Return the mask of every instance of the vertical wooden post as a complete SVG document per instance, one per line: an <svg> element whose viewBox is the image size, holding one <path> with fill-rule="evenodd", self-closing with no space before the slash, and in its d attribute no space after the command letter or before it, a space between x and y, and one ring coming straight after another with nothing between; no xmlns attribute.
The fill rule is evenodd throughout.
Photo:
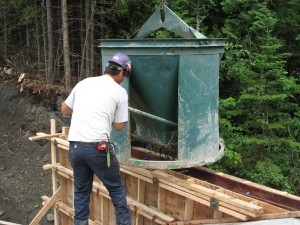
<svg viewBox="0 0 300 225"><path fill-rule="evenodd" d="M102 223L103 225L108 224L109 224L109 199L108 199L102 195L101 196L101 209Z"/></svg>
<svg viewBox="0 0 300 225"><path fill-rule="evenodd" d="M185 221L189 221L192 220L193 215L193 211L194 201L188 198L185 199L185 204L184 219Z"/></svg>
<svg viewBox="0 0 300 225"><path fill-rule="evenodd" d="M158 207L157 205L159 212L160 210L163 214L165 211L165 189L158 186Z"/></svg>
<svg viewBox="0 0 300 225"><path fill-rule="evenodd" d="M56 149L56 145L52 140L51 142L51 161L52 165L56 164L57 160ZM52 184L53 194L55 194L57 190L57 178L56 173L53 169L52 171ZM51 128L51 134L55 134L56 132L56 121L53 119L50 120ZM58 225L58 211L56 207L55 206L53 210L54 212L54 225Z"/></svg>
<svg viewBox="0 0 300 225"><path fill-rule="evenodd" d="M214 210L213 218L215 219L219 219L223 218L223 213L222 212L218 210Z"/></svg>
<svg viewBox="0 0 300 225"><path fill-rule="evenodd" d="M145 181L140 179L138 179L138 193L137 198L138 202L143 204L144 203L145 189ZM144 218L143 216L138 214L136 220L136 225L143 225L144 223Z"/></svg>
<svg viewBox="0 0 300 225"><path fill-rule="evenodd" d="M66 177L60 176L61 184L61 202L67 205L67 184L68 180ZM66 167L67 167L66 162L66 158L68 154L68 151L59 148L58 150L59 154L59 162L61 166ZM68 216L63 213L61 213L61 222L63 225L68 224ZM63 139L66 137L68 131L64 126L62 129L62 135L60 135L60 138Z"/></svg>

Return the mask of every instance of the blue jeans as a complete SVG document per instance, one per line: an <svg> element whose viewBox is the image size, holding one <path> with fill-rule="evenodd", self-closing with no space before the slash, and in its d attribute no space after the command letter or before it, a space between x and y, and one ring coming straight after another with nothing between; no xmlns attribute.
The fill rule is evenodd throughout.
<svg viewBox="0 0 300 225"><path fill-rule="evenodd" d="M106 151L98 151L96 143L76 142L70 142L70 158L73 169L74 177L74 209L75 207L74 225L88 225L90 195L92 190L93 174L95 174L101 180L108 191L115 209L116 223L118 225L131 225L131 219L130 210L127 204L126 195L126 191L120 176L119 168L119 163L113 151L110 151L110 167L107 167Z"/></svg>

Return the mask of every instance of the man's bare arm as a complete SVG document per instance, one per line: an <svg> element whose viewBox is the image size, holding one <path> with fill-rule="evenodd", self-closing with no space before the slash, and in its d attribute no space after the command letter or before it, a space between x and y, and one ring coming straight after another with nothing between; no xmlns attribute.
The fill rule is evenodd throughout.
<svg viewBox="0 0 300 225"><path fill-rule="evenodd" d="M67 115L71 114L73 110L64 102L63 102L61 106L61 112L63 115Z"/></svg>
<svg viewBox="0 0 300 225"><path fill-rule="evenodd" d="M113 127L118 131L122 130L125 126L127 122L122 122L124 123L113 123Z"/></svg>

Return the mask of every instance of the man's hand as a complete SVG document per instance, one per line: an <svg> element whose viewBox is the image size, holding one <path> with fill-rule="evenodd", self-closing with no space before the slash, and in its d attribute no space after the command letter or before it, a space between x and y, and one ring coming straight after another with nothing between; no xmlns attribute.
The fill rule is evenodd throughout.
<svg viewBox="0 0 300 225"><path fill-rule="evenodd" d="M67 115L71 114L73 110L64 102L63 102L61 106L61 112L63 115Z"/></svg>

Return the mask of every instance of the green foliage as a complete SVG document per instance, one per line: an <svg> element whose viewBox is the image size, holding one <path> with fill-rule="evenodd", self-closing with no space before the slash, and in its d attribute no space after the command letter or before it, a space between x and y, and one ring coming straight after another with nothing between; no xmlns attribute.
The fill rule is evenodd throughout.
<svg viewBox="0 0 300 225"><path fill-rule="evenodd" d="M152 1L150 2L146 0L139 1L131 0L118 0L115 4L109 12L108 16L109 15L107 19L109 24L111 24L110 34L109 33L108 38L125 38L123 39L129 38L137 32L151 15L155 11L155 7L156 1ZM115 1L109 0L110 4Z"/></svg>
<svg viewBox="0 0 300 225"><path fill-rule="evenodd" d="M295 112L294 117L290 118L288 122L287 120L288 136L288 137L295 141L296 141L300 142L300 112L298 111L299 112Z"/></svg>
<svg viewBox="0 0 300 225"><path fill-rule="evenodd" d="M227 148L222 159L218 162L211 165L208 165L209 168L222 172L230 174L232 174L233 171L242 164L242 156L238 153L232 150L229 148L234 146L227 146Z"/></svg>
<svg viewBox="0 0 300 225"><path fill-rule="evenodd" d="M273 34L278 21L276 14L269 9L266 2L241 0L234 1L226 0L221 2L222 9L227 14L222 32L229 39L226 49L226 53L222 63L220 93L220 136L224 138L226 146L224 159L210 166L250 180L293 193L300 194L299 180L297 176L300 150L299 145L299 90L299 79L289 76L285 68L286 63L291 54L283 53L284 43Z"/></svg>
<svg viewBox="0 0 300 225"><path fill-rule="evenodd" d="M10 0L16 11L19 15L20 26L21 25L27 25L34 22L37 11L36 7L31 1L27 0Z"/></svg>
<svg viewBox="0 0 300 225"><path fill-rule="evenodd" d="M222 98L231 97L237 97L246 84L244 82L249 76L251 72L248 68L250 68L250 62L249 60L250 56L250 52L243 48L241 44L234 43L232 42L228 42L225 48L226 53L222 62L221 63L221 70L220 81L221 79L220 88L221 89L220 96Z"/></svg>
<svg viewBox="0 0 300 225"><path fill-rule="evenodd" d="M296 54L299 54L300 49L299 48L299 43L295 42L300 33L300 26L299 28L300 20L299 12L300 10L300 4L299 0L288 0L290 1L282 0L277 0L271 3L272 1L269 6L276 15L278 19L278 21L275 25L274 29L278 37L285 39L285 40L287 44L286 46L289 51L296 52Z"/></svg>
<svg viewBox="0 0 300 225"><path fill-rule="evenodd" d="M22 14L20 18L20 23L23 25L27 25L34 22L35 16L36 18L37 11L35 7L31 6L28 6L23 9Z"/></svg>
<svg viewBox="0 0 300 225"><path fill-rule="evenodd" d="M280 166L276 165L271 159L266 159L266 157L263 161L259 161L255 163L255 165L254 169L250 172L246 170L242 170L241 173L244 173L244 176L247 177L253 181L267 186L271 186L278 189L284 190L291 193L293 188L288 179L282 172Z"/></svg>
<svg viewBox="0 0 300 225"><path fill-rule="evenodd" d="M190 26L196 29L197 27L197 23L199 23L199 31L205 35L206 31L208 28L204 26L203 21L204 20L208 17L209 13L209 11L215 7L216 5L215 0L196 0L190 1L182 0L179 0L175 1L167 1L167 6L173 10L176 14Z"/></svg>

